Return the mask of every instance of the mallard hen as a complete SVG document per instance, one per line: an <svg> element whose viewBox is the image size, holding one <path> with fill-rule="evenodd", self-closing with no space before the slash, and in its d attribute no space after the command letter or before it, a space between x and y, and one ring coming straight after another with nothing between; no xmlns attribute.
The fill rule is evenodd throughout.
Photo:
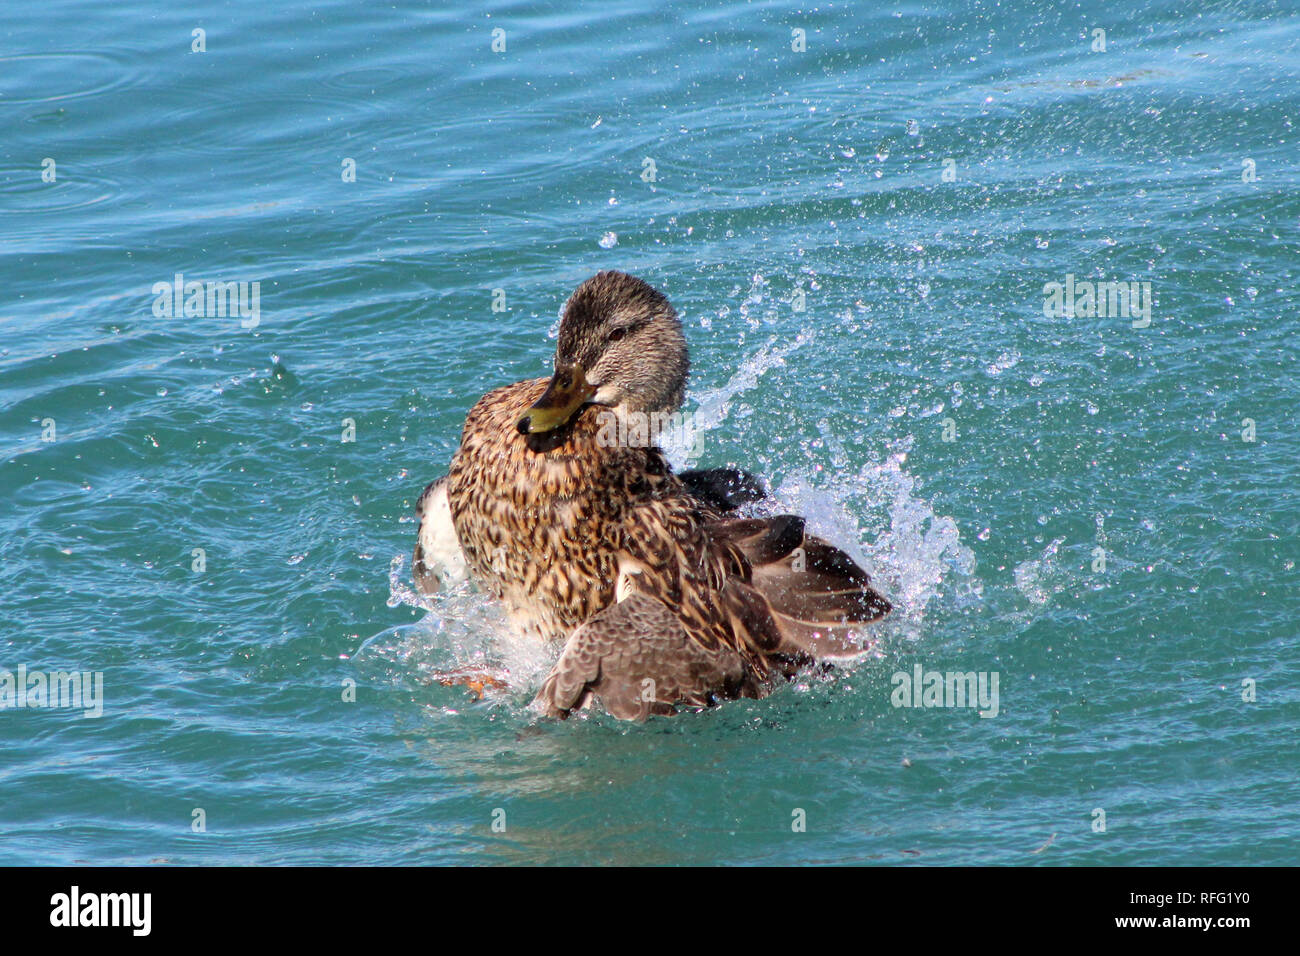
<svg viewBox="0 0 1300 956"><path fill-rule="evenodd" d="M444 486L433 489L425 506L438 505L444 490L457 542L475 581L504 603L509 619L522 631L565 646L534 701L540 711L556 717L598 703L617 717L639 719L730 698L764 696L777 678L808 662L862 653L862 626L888 613L890 604L846 553L805 531L802 518L734 518L674 475L656 442L636 440L646 415L681 405L689 364L680 322L666 298L642 280L617 272L602 272L578 286L563 310L553 377L517 383L488 393L470 411Z"/></svg>

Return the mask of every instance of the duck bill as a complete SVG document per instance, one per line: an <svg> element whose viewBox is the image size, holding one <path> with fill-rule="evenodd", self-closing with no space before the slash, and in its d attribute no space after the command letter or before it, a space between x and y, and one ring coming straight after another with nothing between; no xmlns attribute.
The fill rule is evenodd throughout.
<svg viewBox="0 0 1300 956"><path fill-rule="evenodd" d="M595 396L597 389L588 383L583 369L576 365L569 365L557 369L543 394L518 421L517 428L521 434L534 434L552 431L570 421L577 412Z"/></svg>

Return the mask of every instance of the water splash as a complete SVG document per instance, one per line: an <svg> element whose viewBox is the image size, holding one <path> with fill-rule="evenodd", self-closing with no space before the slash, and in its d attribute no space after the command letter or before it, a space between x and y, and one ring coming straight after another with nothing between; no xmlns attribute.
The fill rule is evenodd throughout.
<svg viewBox="0 0 1300 956"><path fill-rule="evenodd" d="M772 513L784 512L804 515L810 530L844 548L870 574L881 581L896 606L895 616L903 616L916 623L954 577L952 592L961 604L981 599L982 587L975 575L975 552L961 542L961 534L953 517L938 514L919 493L919 481L905 470L911 439L900 441L880 460L863 463L845 447L828 421L818 422L822 443L829 453L829 464L808 466L783 478L762 510ZM735 399L757 387L766 372L784 365L791 354L815 341L811 330L783 343L772 340L745 361L725 385L701 393L694 419L695 431L703 436L721 426L736 407ZM675 467L680 449L666 449Z"/></svg>
<svg viewBox="0 0 1300 956"><path fill-rule="evenodd" d="M751 277L751 284L738 308L740 315L752 329L758 329L764 320L770 323L775 317L775 309L770 307L764 311L762 319L754 312L757 308L763 306L770 283L762 274L756 273Z"/></svg>
<svg viewBox="0 0 1300 956"><path fill-rule="evenodd" d="M692 416L692 435L706 435L720 426L732 411L735 399L757 387L761 378L773 368L783 366L788 356L813 341L813 333L806 331L784 342L775 337L744 362L725 385L704 391L697 399L697 406ZM663 449L673 467L678 469L682 468L691 446L679 436L672 436L673 440L664 444Z"/></svg>
<svg viewBox="0 0 1300 956"><path fill-rule="evenodd" d="M1052 540L1045 548L1039 558L1022 561L1014 570L1014 578L1017 589L1027 597L1032 604L1039 605L1046 604L1052 595L1059 592L1068 586L1069 571L1062 567L1058 559L1060 548L1066 539L1062 536Z"/></svg>
<svg viewBox="0 0 1300 956"><path fill-rule="evenodd" d="M867 463L854 472L842 445L830 441L833 465L814 476L796 475L786 479L774 492L773 508L803 515L812 531L845 549L882 587L895 606L894 617L903 617L918 625L932 603L939 599L951 582L953 593L963 600L978 599L981 589L974 577L975 553L961 542L961 534L953 517L938 514L918 492L918 480L906 471L907 452L903 447L891 451L883 461Z"/></svg>
<svg viewBox="0 0 1300 956"><path fill-rule="evenodd" d="M398 554L391 559L388 572L389 588L389 596L386 602L387 606L391 608L402 606L407 606L426 609L430 607L422 595L411 586L409 576L405 573L406 554Z"/></svg>
<svg viewBox="0 0 1300 956"><path fill-rule="evenodd" d="M464 674L481 674L514 688L529 688L538 685L554 662L558 649L516 633L509 625L500 605L465 582L433 595L423 595L409 583L404 555L395 555L389 565L389 607L408 606L428 611L419 622L390 628L367 639L353 657L360 661L385 661L427 685Z"/></svg>
<svg viewBox="0 0 1300 956"><path fill-rule="evenodd" d="M886 624L890 632L916 636L929 607L949 596L962 603L981 599L982 589L975 572L975 553L963 543L954 518L938 514L919 492L920 481L905 469L912 440L906 438L864 464L845 447L826 420L817 423L830 461L825 464L804 464L773 487L771 497L754 509L762 513L792 513L804 516L811 531L845 549L880 585L896 607ZM422 608L429 613L417 624L392 628L368 640L357 654L401 664L428 679L469 668L485 673L517 689L537 686L555 659L556 649L514 634L497 604L465 584L429 598L410 586L404 555L397 555L389 567L389 605ZM773 339L749 356L725 384L698 394L692 432L696 440L722 427L741 406L736 399L759 387L764 376L814 340L813 332L807 330L790 340ZM682 467L692 442L669 430L665 450L674 467ZM771 468L770 460L745 463L756 469Z"/></svg>

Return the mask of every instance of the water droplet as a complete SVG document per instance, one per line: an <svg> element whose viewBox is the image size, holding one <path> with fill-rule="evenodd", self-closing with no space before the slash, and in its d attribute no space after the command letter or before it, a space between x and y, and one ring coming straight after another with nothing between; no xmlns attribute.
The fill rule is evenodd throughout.
<svg viewBox="0 0 1300 956"><path fill-rule="evenodd" d="M608 231L602 235L597 244L604 249L610 249L617 245L618 241L618 237L616 233L612 231Z"/></svg>

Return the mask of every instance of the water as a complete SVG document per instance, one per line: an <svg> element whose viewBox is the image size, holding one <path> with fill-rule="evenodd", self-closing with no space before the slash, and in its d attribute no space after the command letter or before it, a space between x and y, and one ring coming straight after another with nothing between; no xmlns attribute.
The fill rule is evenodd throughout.
<svg viewBox="0 0 1300 956"><path fill-rule="evenodd" d="M1083 4L1048 13L1025 3L799 7L782 3L489 5L490 15L440 5L230 2L192 11L132 0L7 8L0 50L0 595L0 668L103 672L103 716L46 708L0 710L0 862L1212 864L1297 862L1298 598L1297 246L1300 242L1300 16L1287 3ZM704 464L733 462L766 475L779 501L855 554L898 603L870 660L717 710L634 726L603 719L538 724L524 706L547 659L501 635L480 598L460 593L424 608L408 588L414 502L425 482L445 470L467 408L488 388L547 371L559 305L578 281L604 266L636 272L665 291L684 315L695 366L688 402L706 428ZM999 712L892 706L894 676L915 667L999 675ZM1117 316L1044 315L1044 284L1068 279L1150 282L1150 326ZM174 278L261 284L256 326L229 316L156 317L154 287ZM479 702L433 675L466 664L508 669L515 687Z"/></svg>

